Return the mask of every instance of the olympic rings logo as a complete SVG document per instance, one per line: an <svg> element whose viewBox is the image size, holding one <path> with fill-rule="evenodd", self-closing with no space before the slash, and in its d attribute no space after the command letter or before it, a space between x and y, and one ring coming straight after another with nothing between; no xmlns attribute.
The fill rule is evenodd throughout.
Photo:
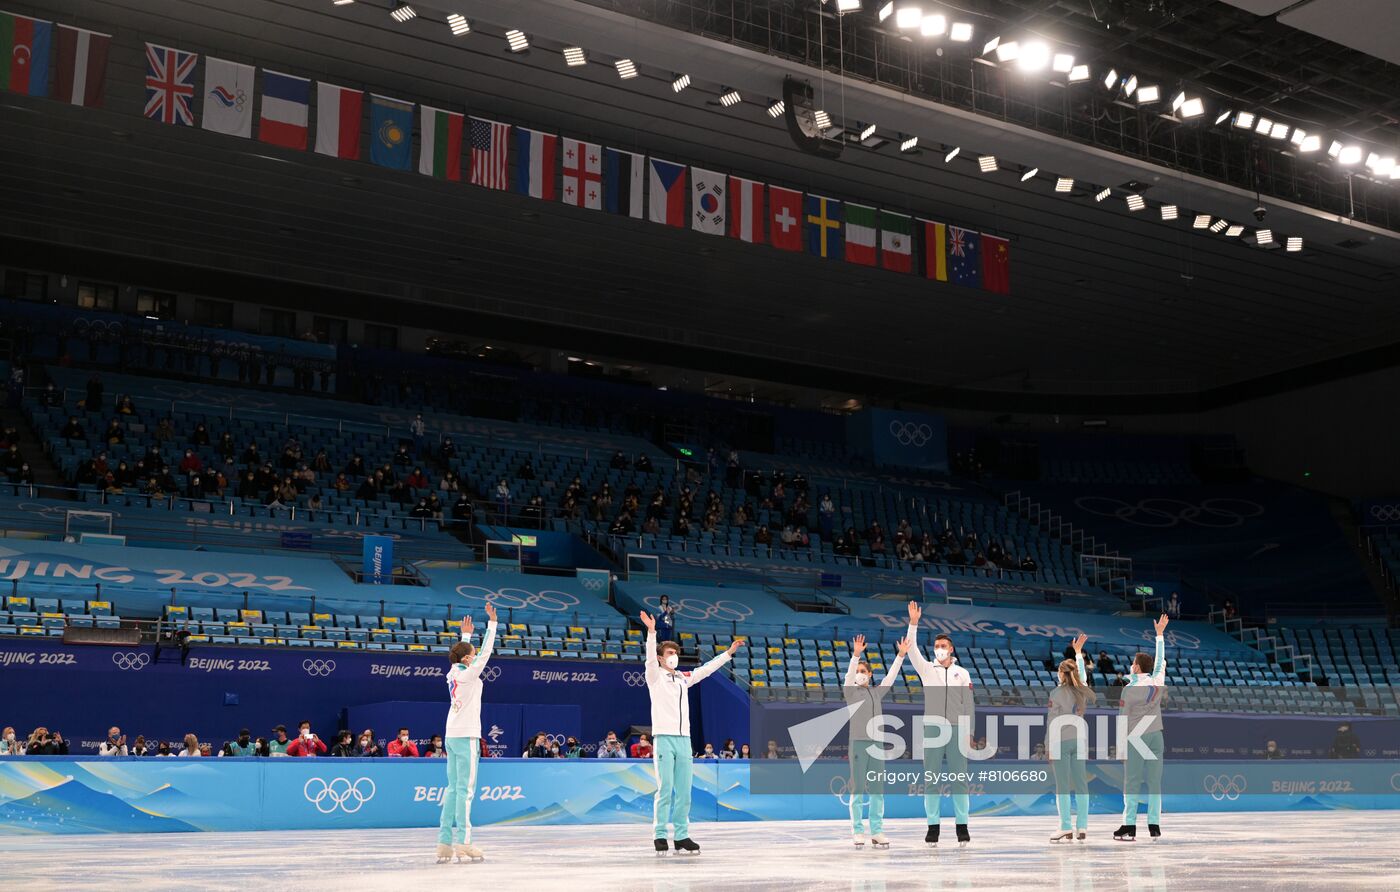
<svg viewBox="0 0 1400 892"><path fill-rule="evenodd" d="M1085 512L1148 528L1169 528L1184 524L1207 528L1223 529L1243 526L1246 521L1264 515L1265 507L1251 500L1230 498L1206 498L1198 504L1170 498L1145 498L1133 504L1117 498L1102 496L1082 496L1075 499L1076 507Z"/></svg>
<svg viewBox="0 0 1400 892"><path fill-rule="evenodd" d="M503 588L499 590L492 590L482 586L472 585L461 585L456 588L456 593L467 600L493 604L499 608L510 609L524 609L529 608L550 612L565 612L580 604L579 599L572 594L555 590L542 590L537 592L516 588Z"/></svg>
<svg viewBox="0 0 1400 892"><path fill-rule="evenodd" d="M586 576L579 579L580 583L586 590L593 591L602 591L606 582L602 577L596 576Z"/></svg>
<svg viewBox="0 0 1400 892"><path fill-rule="evenodd" d="M889 433L902 445L906 446L923 447L933 436L933 430L929 424L894 420L889 423Z"/></svg>
<svg viewBox="0 0 1400 892"><path fill-rule="evenodd" d="M151 657L145 653L123 652L112 653L112 662L120 669L126 671L139 671L150 663Z"/></svg>
<svg viewBox="0 0 1400 892"><path fill-rule="evenodd" d="M302 666L303 670L309 675L313 677L327 677L334 672L336 668L336 664L334 660L308 659L303 661Z"/></svg>
<svg viewBox="0 0 1400 892"><path fill-rule="evenodd" d="M1390 776L1390 784L1393 790L1400 793L1400 772L1396 772Z"/></svg>
<svg viewBox="0 0 1400 892"><path fill-rule="evenodd" d="M499 666L489 665L481 673L480 678L484 681L493 682L500 678L502 670Z"/></svg>
<svg viewBox="0 0 1400 892"><path fill-rule="evenodd" d="M323 814L330 814L338 810L348 814L355 814L376 794L376 787L373 781L366 777L361 777L352 782L342 776L328 780L313 776L304 783L304 797L315 806L317 810ZM361 786L367 786L367 790Z"/></svg>
<svg viewBox="0 0 1400 892"><path fill-rule="evenodd" d="M1246 791L1247 785L1246 779L1241 775L1212 774L1203 777L1203 786L1205 790L1216 801L1236 801Z"/></svg>
<svg viewBox="0 0 1400 892"><path fill-rule="evenodd" d="M1163 634L1164 644L1168 646L1192 649L1199 649L1202 641L1196 636L1189 633L1169 629ZM1155 642L1156 633L1150 630L1135 628L1119 628L1119 634L1127 638L1149 642Z"/></svg>
<svg viewBox="0 0 1400 892"><path fill-rule="evenodd" d="M1400 520L1400 504L1372 504L1369 509L1369 514L1372 519L1381 522L1391 522Z"/></svg>
<svg viewBox="0 0 1400 892"><path fill-rule="evenodd" d="M852 787L853 785L848 776L838 775L832 777L829 786L831 792L843 806L849 807L853 798Z"/></svg>
<svg viewBox="0 0 1400 892"><path fill-rule="evenodd" d="M79 318L73 322L73 328L76 333L82 333L89 330L113 334L120 334L123 330L123 323L118 320L85 319Z"/></svg>
<svg viewBox="0 0 1400 892"><path fill-rule="evenodd" d="M645 673L637 671L627 671L623 673L623 680L626 686L631 687L644 687L646 684Z"/></svg>
<svg viewBox="0 0 1400 892"><path fill-rule="evenodd" d="M702 621L712 619L724 622L739 622L753 616L753 608L739 602L723 599L712 602L697 598L681 598L670 601L676 616L680 618ZM644 598L644 604L659 611L660 607L659 597Z"/></svg>

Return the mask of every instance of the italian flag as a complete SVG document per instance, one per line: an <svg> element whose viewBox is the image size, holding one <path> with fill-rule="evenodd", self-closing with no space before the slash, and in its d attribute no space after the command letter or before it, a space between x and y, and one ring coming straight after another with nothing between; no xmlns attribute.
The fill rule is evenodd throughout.
<svg viewBox="0 0 1400 892"><path fill-rule="evenodd" d="M876 263L876 208L853 204L848 202L846 206L845 235L845 244L846 259L850 262L873 267Z"/></svg>
<svg viewBox="0 0 1400 892"><path fill-rule="evenodd" d="M886 269L906 273L912 272L912 219L908 216L881 210L880 217L882 266Z"/></svg>
<svg viewBox="0 0 1400 892"><path fill-rule="evenodd" d="M421 105L421 141L419 171L424 175L456 181L461 181L462 134L464 118L461 114Z"/></svg>

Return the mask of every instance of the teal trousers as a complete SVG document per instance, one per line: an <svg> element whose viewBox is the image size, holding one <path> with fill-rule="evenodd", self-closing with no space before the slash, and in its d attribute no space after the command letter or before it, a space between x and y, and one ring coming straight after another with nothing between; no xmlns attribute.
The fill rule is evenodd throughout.
<svg viewBox="0 0 1400 892"><path fill-rule="evenodd" d="M674 839L685 839L689 837L689 818L691 803L693 757L690 737L677 735L657 735L653 742L653 762L657 777L658 788L654 798L654 839L666 839L668 822L674 825Z"/></svg>
<svg viewBox="0 0 1400 892"><path fill-rule="evenodd" d="M470 807L473 799L480 752L480 738L454 737L445 739L447 759L447 787L442 802L438 840L441 845L471 843Z"/></svg>

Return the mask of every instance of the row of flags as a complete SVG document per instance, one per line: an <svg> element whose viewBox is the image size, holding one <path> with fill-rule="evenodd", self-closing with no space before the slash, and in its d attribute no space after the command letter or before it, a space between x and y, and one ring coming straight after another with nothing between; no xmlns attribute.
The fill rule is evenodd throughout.
<svg viewBox="0 0 1400 892"><path fill-rule="evenodd" d="M803 192L668 160L324 82L316 82L316 129L314 143L310 140L311 80L262 68L261 106L255 115L257 67L209 56L205 57L201 93L202 129L243 138L257 137L263 143L350 160L361 159L365 105L369 114L369 162L392 169L413 170L413 129L417 116L419 136L417 167L419 174L563 203L794 252L899 272L1009 294L1010 249L1007 239L883 209ZM83 105L101 105L110 36L0 12L0 50L10 49L11 65L0 74L0 87L32 95L47 96L52 45L57 44L57 98ZM195 126L197 53L146 43L145 116L171 126Z"/></svg>

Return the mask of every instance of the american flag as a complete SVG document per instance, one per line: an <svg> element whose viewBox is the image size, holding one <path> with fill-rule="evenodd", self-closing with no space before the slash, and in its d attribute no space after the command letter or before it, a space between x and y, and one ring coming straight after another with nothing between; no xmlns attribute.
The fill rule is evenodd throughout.
<svg viewBox="0 0 1400 892"><path fill-rule="evenodd" d="M471 167L470 182L475 185L501 190L508 189L507 166L507 154L510 125L472 117L470 123Z"/></svg>
<svg viewBox="0 0 1400 892"><path fill-rule="evenodd" d="M169 124L193 126L194 118L191 103L194 92L192 79L199 55L146 43L147 68L145 116Z"/></svg>

